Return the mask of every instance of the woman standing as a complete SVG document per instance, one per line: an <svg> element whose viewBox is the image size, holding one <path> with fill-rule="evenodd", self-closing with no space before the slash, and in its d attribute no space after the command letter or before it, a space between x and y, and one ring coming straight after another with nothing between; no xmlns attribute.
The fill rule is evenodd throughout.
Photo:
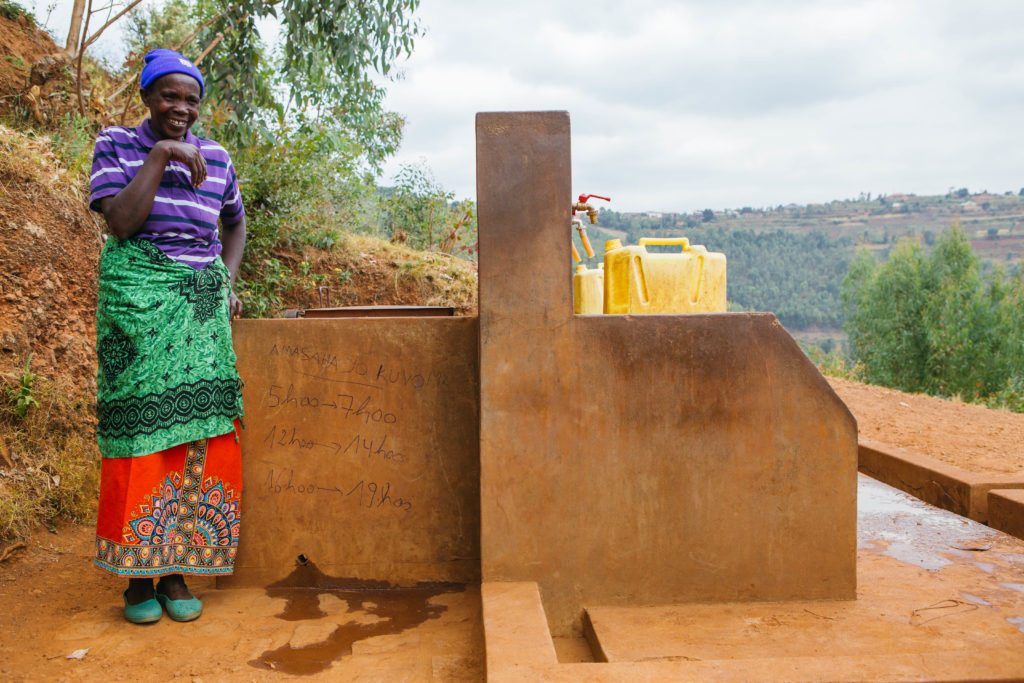
<svg viewBox="0 0 1024 683"><path fill-rule="evenodd" d="M188 621L201 615L202 603L188 590L182 574L215 575L231 573L238 542L241 464L237 433L243 404L231 340L230 319L239 313L242 305L232 291L245 244L244 210L230 156L217 142L196 137L190 130L198 116L205 87L201 72L188 60L172 50L153 50L145 57L140 94L150 116L136 128L111 127L99 132L92 167L90 208L103 214L111 234L101 254L97 315L98 395L98 443L103 456L95 560L99 567L129 580L124 596L124 617L135 624L157 621L165 610L173 620Z"/></svg>

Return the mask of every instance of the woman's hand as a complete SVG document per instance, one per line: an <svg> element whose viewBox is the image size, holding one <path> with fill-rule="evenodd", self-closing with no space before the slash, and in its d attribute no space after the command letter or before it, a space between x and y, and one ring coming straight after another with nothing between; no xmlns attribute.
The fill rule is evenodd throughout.
<svg viewBox="0 0 1024 683"><path fill-rule="evenodd" d="M157 142L150 151L137 175L118 194L102 198L100 206L112 235L122 239L128 238L136 233L149 216L165 169L170 161L179 161L189 168L192 186L197 187L205 181L207 169L205 160L196 146L176 140L163 139Z"/></svg>
<svg viewBox="0 0 1024 683"><path fill-rule="evenodd" d="M192 186L198 188L205 181L207 174L206 162L198 147L188 143L176 140L165 139L158 141L153 150L163 147L162 151L167 153L167 161L177 161L185 164L190 172Z"/></svg>
<svg viewBox="0 0 1024 683"><path fill-rule="evenodd" d="M236 294L232 290L229 295L229 319L233 319L240 316L242 309L242 303Z"/></svg>

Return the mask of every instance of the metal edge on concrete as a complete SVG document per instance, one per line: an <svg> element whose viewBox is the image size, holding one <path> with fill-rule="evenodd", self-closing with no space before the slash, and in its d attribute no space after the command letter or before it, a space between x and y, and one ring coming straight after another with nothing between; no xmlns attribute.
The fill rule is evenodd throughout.
<svg viewBox="0 0 1024 683"><path fill-rule="evenodd" d="M877 441L863 439L858 442L858 467L859 471L916 497L923 501L982 523L987 523L989 518L989 491L995 489L1024 489L1024 475L1003 475L974 473L921 454Z"/></svg>

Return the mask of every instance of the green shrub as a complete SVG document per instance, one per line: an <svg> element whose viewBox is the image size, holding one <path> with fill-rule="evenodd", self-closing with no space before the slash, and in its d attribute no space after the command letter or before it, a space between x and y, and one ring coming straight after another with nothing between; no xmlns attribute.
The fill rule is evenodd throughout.
<svg viewBox="0 0 1024 683"><path fill-rule="evenodd" d="M1002 387L984 401L985 405L992 408L999 408L1008 410L1018 413L1024 413L1024 377L1015 375L1008 378Z"/></svg>
<svg viewBox="0 0 1024 683"><path fill-rule="evenodd" d="M33 28L37 26L37 22L33 14L19 4L10 0L0 0L0 15L9 20L15 21L20 17L25 17L29 26Z"/></svg>
<svg viewBox="0 0 1024 683"><path fill-rule="evenodd" d="M825 351L816 345L812 345L804 349L808 357L818 368L823 375L852 381L863 382L863 368L859 363L851 361L841 348L835 347L828 351Z"/></svg>
<svg viewBox="0 0 1024 683"><path fill-rule="evenodd" d="M454 194L443 189L424 164L407 164L402 167L396 177L396 185L381 190L378 219L380 233L394 241L404 242L414 249L443 251L449 253L463 251L474 255L477 232L475 206L471 201L453 202Z"/></svg>
<svg viewBox="0 0 1024 683"><path fill-rule="evenodd" d="M91 166L96 134L98 130L97 124L75 111L67 112L50 135L53 143L52 147L68 171L86 179Z"/></svg>
<svg viewBox="0 0 1024 683"><path fill-rule="evenodd" d="M13 383L4 387L5 394L10 404L9 409L20 418L24 418L30 408L39 406L39 402L33 394L33 383L40 378L31 371L30 365L33 354L29 354L24 367L19 376L12 375Z"/></svg>

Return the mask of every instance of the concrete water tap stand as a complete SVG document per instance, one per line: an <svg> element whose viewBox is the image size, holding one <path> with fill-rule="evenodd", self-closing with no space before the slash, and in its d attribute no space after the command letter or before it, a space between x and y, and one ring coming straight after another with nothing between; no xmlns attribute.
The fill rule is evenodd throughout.
<svg viewBox="0 0 1024 683"><path fill-rule="evenodd" d="M552 631L558 636L580 631L583 605L842 598L854 597L857 445L855 419L772 314L652 315L648 316L574 315L566 267L570 250L570 126L565 112L479 114L477 120L477 187L480 236L481 548L483 581L536 581Z"/></svg>
<svg viewBox="0 0 1024 683"><path fill-rule="evenodd" d="M569 118L564 112L480 114L477 121L477 165L480 242L479 317L250 321L236 323L236 344L246 397L244 532L235 576L219 585L268 586L310 564L319 587L363 581L402 586L431 582L481 583L488 678L565 680L681 677L779 677L882 678L886 664L867 644L844 655L870 661L864 675L811 662L830 653L779 645L780 639L753 639L729 626L714 632L721 647L689 652L679 644L696 641L693 629L723 618L785 621L788 608L855 625L848 614L870 614L872 589L856 582L883 576L857 551L857 426L846 408L772 314L573 316L568 268L571 185ZM889 663L904 672L931 661L925 636L912 655ZM609 661L605 665L559 663L557 644L586 653L577 658ZM974 641L960 640L974 673L981 672ZM938 661L960 651L947 639L934 641ZM1020 657L1001 656L1002 670L1024 671ZM622 633L648 634L648 647L637 649Z"/></svg>

